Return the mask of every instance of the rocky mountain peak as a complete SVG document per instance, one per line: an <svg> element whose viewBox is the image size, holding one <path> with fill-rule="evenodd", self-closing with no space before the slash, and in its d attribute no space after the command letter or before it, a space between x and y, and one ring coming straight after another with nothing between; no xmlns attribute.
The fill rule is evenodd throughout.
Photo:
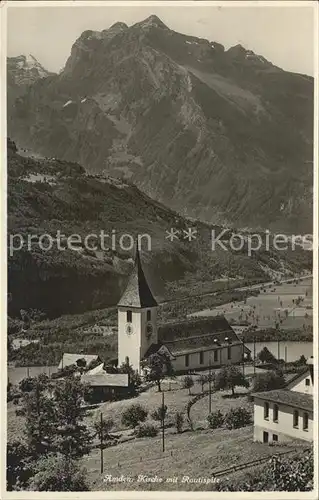
<svg viewBox="0 0 319 500"><path fill-rule="evenodd" d="M127 29L128 29L128 27L125 23L121 22L116 22L110 27L108 31L112 30L113 31L119 31L117 32L123 31Z"/></svg>
<svg viewBox="0 0 319 500"><path fill-rule="evenodd" d="M44 68L41 64L32 54L22 55L12 57L7 58L7 67L8 73L13 82L18 85L34 83L37 80L48 76L53 73L51 73Z"/></svg>
<svg viewBox="0 0 319 500"><path fill-rule="evenodd" d="M221 44L170 30L154 15L128 28L120 22L101 32L85 31L75 43L65 67L58 78L47 79L32 92L17 98L15 91L8 89L8 130L13 139L27 148L40 154L80 162L90 172L107 174L116 177L121 172L147 194L178 212L213 223L231 224L235 221L239 227L283 229L312 227L310 189L312 185L311 170L308 165L312 158L312 140L313 80L280 69L252 51L239 44L225 51ZM280 207L291 199L293 203L288 219ZM196 189L190 188L195 183Z"/></svg>
<svg viewBox="0 0 319 500"><path fill-rule="evenodd" d="M152 15L150 16L144 20L136 24L135 26L139 26L139 27L148 29L153 28L157 28L164 29L168 30L169 29L156 15Z"/></svg>
<svg viewBox="0 0 319 500"><path fill-rule="evenodd" d="M244 47L240 44L237 44L229 49L226 53L229 56L233 59L237 60L242 62L246 60L255 64L264 65L268 65L272 66L272 63L262 56L257 54L251 50L249 50Z"/></svg>

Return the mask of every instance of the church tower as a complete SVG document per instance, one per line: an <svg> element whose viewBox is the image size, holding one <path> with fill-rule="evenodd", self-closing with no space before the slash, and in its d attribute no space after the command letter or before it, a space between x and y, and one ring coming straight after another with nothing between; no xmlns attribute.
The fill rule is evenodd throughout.
<svg viewBox="0 0 319 500"><path fill-rule="evenodd" d="M149 347L153 344L158 342L157 329L157 309L158 305L150 289L144 274L138 248L136 245L136 251L134 267L129 279L127 286L118 304L118 365L120 365L128 360L135 370L140 371L140 363Z"/></svg>

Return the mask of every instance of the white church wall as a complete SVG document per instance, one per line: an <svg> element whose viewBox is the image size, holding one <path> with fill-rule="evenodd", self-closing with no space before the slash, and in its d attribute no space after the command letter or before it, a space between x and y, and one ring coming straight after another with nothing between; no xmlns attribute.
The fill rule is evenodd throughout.
<svg viewBox="0 0 319 500"><path fill-rule="evenodd" d="M233 363L239 363L242 359L242 345L232 345L230 351L231 359L228 359L228 349L227 347L216 350L217 354L217 357L215 357L214 352L215 350L204 351L202 355L203 356L202 360L203 362L201 363L200 353L198 352L188 354L188 364L186 364L186 355L175 355L176 359L171 362L175 371L183 371L203 369L209 367L210 359L212 368Z"/></svg>
<svg viewBox="0 0 319 500"><path fill-rule="evenodd" d="M157 329L157 307L150 308L146 308L141 310L141 359L143 358L145 353L150 346L154 343L156 344L158 342ZM149 310L151 318L149 321L147 317ZM147 329L150 324L152 333L150 335L150 330Z"/></svg>
<svg viewBox="0 0 319 500"><path fill-rule="evenodd" d="M129 362L134 368L139 370L140 360L141 327L141 314L139 310L132 310L132 319L131 324L127 322L127 309L119 308L118 313L118 365L120 365L126 361L126 357L129 357ZM128 323L132 328L132 333L128 335L127 330Z"/></svg>
<svg viewBox="0 0 319 500"><path fill-rule="evenodd" d="M145 353L152 343L157 343L157 307L141 309L132 309L121 307L118 310L118 364L120 365L126 361L126 357L129 357L129 362L136 370L140 371L140 362ZM132 319L130 323L127 322L127 312L132 311ZM132 333L128 334L128 324L132 328ZM151 324L152 332L150 335L147 328ZM151 318L149 321L147 311L150 311Z"/></svg>

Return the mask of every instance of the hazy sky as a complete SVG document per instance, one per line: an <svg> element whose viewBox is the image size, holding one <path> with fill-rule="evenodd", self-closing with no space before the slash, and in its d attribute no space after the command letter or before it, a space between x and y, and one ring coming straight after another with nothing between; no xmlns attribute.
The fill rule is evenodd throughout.
<svg viewBox="0 0 319 500"><path fill-rule="evenodd" d="M313 10L310 6L294 7L280 7L276 6L266 7L229 7L195 5L190 7L162 6L140 6L68 7L8 7L8 56L32 53L47 70L58 71L63 67L70 53L72 45L85 29L98 30L106 29L119 20L129 25L144 19L154 13L172 30L222 43L226 49L239 43L258 54L262 55L275 64L287 70L313 75L313 52L314 48L313 37Z"/></svg>

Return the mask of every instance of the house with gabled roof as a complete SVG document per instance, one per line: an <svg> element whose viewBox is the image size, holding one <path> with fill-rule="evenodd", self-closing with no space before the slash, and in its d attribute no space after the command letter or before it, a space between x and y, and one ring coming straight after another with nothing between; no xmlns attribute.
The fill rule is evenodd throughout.
<svg viewBox="0 0 319 500"><path fill-rule="evenodd" d="M127 396L129 392L129 377L127 373L108 373L104 368L104 363L101 364L81 375L81 382L88 385L91 390L91 400L99 401L103 401L115 399Z"/></svg>
<svg viewBox="0 0 319 500"><path fill-rule="evenodd" d="M307 367L290 380L285 388L281 389L254 393L252 395L254 402L254 440L266 443L290 441L296 439L311 441L313 440L313 415L314 411L313 394L314 379L313 372L313 357L307 361Z"/></svg>

